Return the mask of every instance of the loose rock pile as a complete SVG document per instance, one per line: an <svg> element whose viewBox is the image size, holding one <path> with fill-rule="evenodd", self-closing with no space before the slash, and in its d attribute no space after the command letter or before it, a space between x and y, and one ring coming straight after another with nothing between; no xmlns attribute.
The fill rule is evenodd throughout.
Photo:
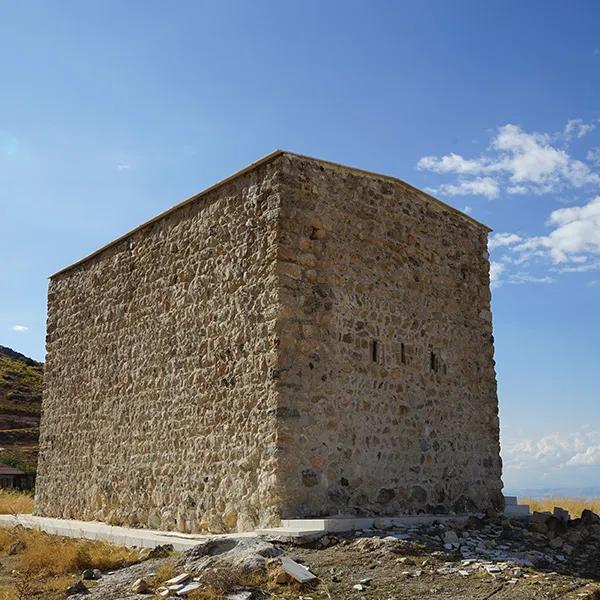
<svg viewBox="0 0 600 600"><path fill-rule="evenodd" d="M562 510L554 513L534 513L529 519L511 519L504 517L470 517L464 520L402 528L365 530L346 534L328 534L295 547L293 543L271 542L253 537L215 538L197 546L175 559L149 559L142 563L101 577L91 592L94 598L158 596L185 596L203 588L214 574L232 573L242 581L251 581L244 576L261 573L264 581L275 572L273 582L284 585L290 582L315 586L344 585L351 594L372 592L381 582L380 565L384 565L389 579L390 571L394 580L407 583L417 578L434 579L446 576L477 581L489 580L512 588L522 580L534 586L566 575L575 587L589 585L583 578L597 579L600 572L600 516L586 510L579 519L571 519ZM353 571L342 568L345 556L361 557L372 565L372 575L356 577ZM257 587L237 585L232 577L232 587L224 597L237 600L262 597ZM165 582L156 581L154 575L157 567L166 560L174 561L176 576ZM341 567L326 567L319 558L328 553L328 562ZM80 586L70 592L83 596ZM335 556L341 557L339 563L331 562Z"/></svg>

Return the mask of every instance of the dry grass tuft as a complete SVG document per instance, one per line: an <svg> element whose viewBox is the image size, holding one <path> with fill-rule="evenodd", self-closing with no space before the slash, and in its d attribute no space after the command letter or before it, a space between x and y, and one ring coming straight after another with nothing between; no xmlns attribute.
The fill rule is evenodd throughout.
<svg viewBox="0 0 600 600"><path fill-rule="evenodd" d="M59 576L73 574L78 574L86 568L96 568L102 570L111 570L139 562L138 552L131 549L111 545L105 542L95 541L79 540L50 535L40 531L18 527L10 529L0 529L0 550L6 552L12 543L19 541L24 542L25 548L16 556L17 562L17 570L21 572L33 572L40 576Z"/></svg>
<svg viewBox="0 0 600 600"><path fill-rule="evenodd" d="M313 584L301 584L287 576L279 563L275 561L267 567L267 571L256 571L250 572L242 570L220 569L213 569L202 574L202 587L188 595L188 600L222 600L229 593L243 589L247 590L260 591L265 595L280 598L297 598L302 591L313 588Z"/></svg>
<svg viewBox="0 0 600 600"><path fill-rule="evenodd" d="M552 498L524 498L519 500L519 504L525 504L529 505L532 511L546 512L547 511L552 512L554 507L560 507L568 511L573 519L579 517L584 509L588 509L600 515L600 498L587 499L583 498L554 497Z"/></svg>
<svg viewBox="0 0 600 600"><path fill-rule="evenodd" d="M170 561L168 561L163 563L157 568L156 572L155 581L160 584L172 578L177 574L175 570L174 564Z"/></svg>
<svg viewBox="0 0 600 600"><path fill-rule="evenodd" d="M0 600L18 600L17 593L13 584L6 585L0 585Z"/></svg>
<svg viewBox="0 0 600 600"><path fill-rule="evenodd" d="M33 510L33 495L29 493L17 491L5 490L0 490L0 514L30 514Z"/></svg>

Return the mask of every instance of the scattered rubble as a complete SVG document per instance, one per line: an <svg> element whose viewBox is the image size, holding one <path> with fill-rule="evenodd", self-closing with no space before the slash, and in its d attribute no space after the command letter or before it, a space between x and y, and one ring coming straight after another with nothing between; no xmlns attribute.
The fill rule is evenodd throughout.
<svg viewBox="0 0 600 600"><path fill-rule="evenodd" d="M131 589L133 593L139 594L143 594L149 591L150 587L148 583L145 579L139 579L136 580L133 584Z"/></svg>
<svg viewBox="0 0 600 600"><path fill-rule="evenodd" d="M357 598L357 592L372 599L433 597L443 588L448 599L482 598L493 591L497 600L504 598L529 600L559 596L563 598L591 598L600 585L593 583L600 573L600 518L589 510L578 519L571 519L559 507L551 513L535 513L528 518L476 517L449 522L390 529L377 528L345 534L330 533L307 543L271 543L256 537L232 537L211 539L175 557L150 560L102 577L89 592L90 599L119 597L126 590L131 594L153 593L159 597L184 597L194 591L203 589L206 575L219 572L238 574L272 573L272 586L311 586L311 597ZM248 600L252 597L265 598L256 589L240 584L225 592L227 600ZM153 578L158 566L168 560L173 564L177 575L162 584Z"/></svg>
<svg viewBox="0 0 600 600"><path fill-rule="evenodd" d="M65 595L68 596L80 595L85 594L89 594L88 589L85 585L82 580L77 580L65 590Z"/></svg>
<svg viewBox="0 0 600 600"><path fill-rule="evenodd" d="M15 555L23 551L26 547L26 546L25 542L21 540L17 540L16 542L12 543L10 547L9 546L8 555L10 556Z"/></svg>

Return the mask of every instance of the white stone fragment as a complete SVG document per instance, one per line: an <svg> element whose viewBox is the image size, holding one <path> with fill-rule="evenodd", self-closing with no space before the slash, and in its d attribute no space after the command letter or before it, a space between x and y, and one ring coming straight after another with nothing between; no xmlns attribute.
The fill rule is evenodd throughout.
<svg viewBox="0 0 600 600"><path fill-rule="evenodd" d="M186 573L182 573L182 574L176 576L172 578L165 582L166 587L167 586L181 584L185 582L190 579L190 575Z"/></svg>
<svg viewBox="0 0 600 600"><path fill-rule="evenodd" d="M315 580L316 576L306 567L300 564L288 557L281 557L281 564L284 571L298 582L303 583Z"/></svg>
<svg viewBox="0 0 600 600"><path fill-rule="evenodd" d="M201 583L193 581L184 585L184 587L177 591L177 595L180 596L184 596L197 589L201 587Z"/></svg>
<svg viewBox="0 0 600 600"><path fill-rule="evenodd" d="M232 593L226 595L227 600L248 600L252 597L252 592L248 590L243 590L238 592Z"/></svg>

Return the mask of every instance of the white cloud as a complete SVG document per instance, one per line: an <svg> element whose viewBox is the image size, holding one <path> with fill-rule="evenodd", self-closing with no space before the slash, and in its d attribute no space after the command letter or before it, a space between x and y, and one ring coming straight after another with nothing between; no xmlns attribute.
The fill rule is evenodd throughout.
<svg viewBox="0 0 600 600"><path fill-rule="evenodd" d="M27 332L29 329L29 327L22 325L16 324L18 325L13 325L10 329L11 331L16 332Z"/></svg>
<svg viewBox="0 0 600 600"><path fill-rule="evenodd" d="M490 251L499 247L506 246L511 246L517 243L522 241L522 239L519 235L511 233L494 233L490 238L488 243L488 247Z"/></svg>
<svg viewBox="0 0 600 600"><path fill-rule="evenodd" d="M120 163L116 165L116 169L119 171L125 171L131 169L131 165L127 163Z"/></svg>
<svg viewBox="0 0 600 600"><path fill-rule="evenodd" d="M509 194L514 195L518 195L525 194L528 192L528 188L524 186L520 185L516 185L512 186L509 185L506 190Z"/></svg>
<svg viewBox="0 0 600 600"><path fill-rule="evenodd" d="M527 132L515 124L507 124L498 128L490 143L488 151L475 158L466 158L454 152L440 157L426 156L418 161L417 168L441 174L458 175L458 182L441 184L435 191L450 195L481 195L491 198L497 197L502 189L511 194L521 194L530 193L541 194L553 192L568 187L580 187L600 184L600 176L591 170L587 164L570 156L566 148L555 146L552 135L545 133ZM584 123L581 119L573 119L568 122L562 135L566 139L579 138L593 130L596 125Z"/></svg>
<svg viewBox="0 0 600 600"><path fill-rule="evenodd" d="M595 129L595 123L586 123L581 119L570 119L567 123L564 130L564 135L567 140L574 138L581 138L588 134Z"/></svg>
<svg viewBox="0 0 600 600"><path fill-rule="evenodd" d="M566 464L572 466L583 466L600 465L600 444L595 446L591 446L585 449L585 451L577 453L568 460Z"/></svg>
<svg viewBox="0 0 600 600"><path fill-rule="evenodd" d="M553 283L552 273L583 273L600 271L600 196L596 196L585 205L559 208L550 214L547 225L553 228L547 235L525 237L512 233L496 233L489 238L488 248L492 255L501 248L504 254L494 260L496 277L492 280L492 287L498 287L502 284ZM531 267L535 264L550 271L550 273L533 274L519 270L527 266Z"/></svg>
<svg viewBox="0 0 600 600"><path fill-rule="evenodd" d="M550 214L549 224L557 226L552 232L545 236L532 237L515 246L515 251L522 254L526 258L533 256L548 255L552 262L556 264L571 262L578 263L584 263L588 261L591 255L600 255L600 196L596 196L587 205L557 209Z"/></svg>
<svg viewBox="0 0 600 600"><path fill-rule="evenodd" d="M473 210L473 208L469 205L467 205L463 208L463 212L467 214L472 214Z"/></svg>
<svg viewBox="0 0 600 600"><path fill-rule="evenodd" d="M587 152L586 159L596 166L600 166L600 147L594 147Z"/></svg>
<svg viewBox="0 0 600 600"><path fill-rule="evenodd" d="M562 265L554 270L563 273L583 273L587 272L600 271L600 260L590 260L586 257L579 257L584 259L583 263L577 264Z"/></svg>
<svg viewBox="0 0 600 600"><path fill-rule="evenodd" d="M490 279L491 287L494 288L501 286L501 275L505 269L505 265L503 263L495 261L490 261Z"/></svg>
<svg viewBox="0 0 600 600"><path fill-rule="evenodd" d="M554 283L554 279L549 276L545 276L539 277L535 276L525 273L518 272L510 275L506 281L512 284L524 284L528 283L543 284L549 284Z"/></svg>
<svg viewBox="0 0 600 600"><path fill-rule="evenodd" d="M485 163L480 160L469 160L465 159L460 155L453 153L438 158L434 156L425 156L418 161L417 167L421 170L427 170L439 173L474 174L485 172L486 168Z"/></svg>
<svg viewBox="0 0 600 600"><path fill-rule="evenodd" d="M514 475L517 471L534 470L541 476L561 471L571 467L583 467L600 466L600 431L579 431L577 432L557 432L546 435L536 440L530 439L523 440L513 443L503 444L503 457L505 469Z"/></svg>
<svg viewBox="0 0 600 600"><path fill-rule="evenodd" d="M499 128L497 136L492 140L492 147L499 151L500 155L493 164L494 168L506 172L511 182L518 184L529 184L533 185L532 191L542 193L555 190L560 183L568 182L577 188L589 183L600 183L600 177L596 174L591 172L587 166L580 161L570 158L566 151L555 147L550 144L550 138L549 134L527 133L516 125L508 124Z"/></svg>
<svg viewBox="0 0 600 600"><path fill-rule="evenodd" d="M443 184L437 188L436 192L445 194L450 196L463 195L481 195L490 198L494 198L498 196L499 192L499 185L492 177L482 177L469 180L460 181L458 184Z"/></svg>

